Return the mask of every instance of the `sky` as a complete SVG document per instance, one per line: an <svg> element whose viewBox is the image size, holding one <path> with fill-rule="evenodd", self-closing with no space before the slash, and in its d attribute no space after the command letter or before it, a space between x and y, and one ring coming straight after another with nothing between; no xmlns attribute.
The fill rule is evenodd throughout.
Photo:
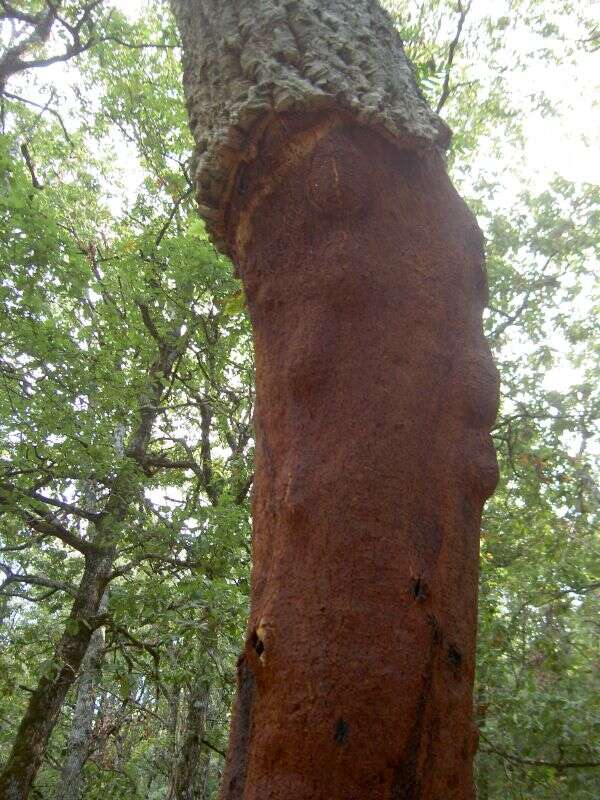
<svg viewBox="0 0 600 800"><path fill-rule="evenodd" d="M594 156L600 150L600 87L599 54L580 51L574 64L535 64L527 70L526 75L519 71L511 71L508 63L506 77L512 96L520 98L519 105L526 109L529 102L528 95L545 91L560 112L560 117L542 116L538 113L526 113L524 123L526 142L523 160L528 180L536 191L544 188L555 174L559 173L569 180L600 183L600 158ZM469 20L474 24L487 15L500 16L509 5L510 0L473 0ZM526 30L510 30L511 47L525 52L540 45ZM147 0L112 0L112 5L134 20L142 14ZM560 25L572 30L573 38L577 35L575 22L563 17ZM64 72L58 64L55 70L56 80L59 85ZM448 36L452 35L454 20L448 20ZM594 6L593 0L581 0L582 5ZM485 159L486 155L484 149L480 156Z"/></svg>
<svg viewBox="0 0 600 800"><path fill-rule="evenodd" d="M596 155L600 146L600 88L599 53L586 52L583 48L579 48L573 63L554 64L532 61L525 73L511 69L510 60L506 62L506 77L511 94L516 98L516 104L527 110L530 95L545 92L559 112L559 117L543 116L537 112L525 113L524 128L526 138L525 157L528 178L536 189L543 188L557 172L568 180L595 183L600 183L600 160ZM511 48L524 54L547 44L523 28L518 28L509 32ZM509 4L504 0L473 0L472 14L476 20L490 14L499 17ZM575 41L580 34L574 17L563 16L560 21L561 33ZM591 10L594 4L593 0L580 0L582 8L587 7ZM596 2L600 22L600 8Z"/></svg>

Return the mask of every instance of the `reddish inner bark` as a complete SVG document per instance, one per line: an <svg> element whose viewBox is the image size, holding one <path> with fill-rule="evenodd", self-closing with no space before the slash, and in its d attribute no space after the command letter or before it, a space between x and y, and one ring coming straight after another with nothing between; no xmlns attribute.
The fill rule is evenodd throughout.
<svg viewBox="0 0 600 800"><path fill-rule="evenodd" d="M252 600L247 643L240 662L240 683L222 795L227 800L472 800L472 761L477 744L472 715L480 515L498 477L489 431L497 408L497 377L482 333L481 316L486 294L481 235L474 219L449 182L440 156L402 151L375 132L340 119L324 126L324 117L286 116L271 123L254 158L239 176L229 214L229 237L245 285L255 338L257 375L256 450Z"/></svg>

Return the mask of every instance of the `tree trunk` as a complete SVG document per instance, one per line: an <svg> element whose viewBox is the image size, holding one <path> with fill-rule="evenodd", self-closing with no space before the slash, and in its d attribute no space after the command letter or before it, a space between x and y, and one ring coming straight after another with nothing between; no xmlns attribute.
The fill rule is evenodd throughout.
<svg viewBox="0 0 600 800"><path fill-rule="evenodd" d="M201 757L203 748L202 743L205 729L209 695L209 691L205 680L199 679L188 689L186 716L181 745L181 751L174 766L174 773L172 779L172 784L174 788L173 797L177 800L199 800L197 790L202 781L202 769L203 763Z"/></svg>
<svg viewBox="0 0 600 800"><path fill-rule="evenodd" d="M81 672L78 682L76 700L72 724L67 746L66 758L60 777L56 800L79 800L81 794L83 769L89 756L93 728L96 700L96 688L102 663L105 637L103 628L99 627L93 632L85 655L82 662ZM105 614L108 601L108 591L104 591L98 610L99 614Z"/></svg>
<svg viewBox="0 0 600 800"><path fill-rule="evenodd" d="M168 705L169 711L167 721L167 725L168 743L165 749L165 764L170 767L169 780L165 796L165 800L174 800L176 791L177 772L179 745L179 728L181 687L177 685L172 688L171 694L168 699Z"/></svg>
<svg viewBox="0 0 600 800"><path fill-rule="evenodd" d="M74 602L67 625L56 650L52 663L33 691L24 716L17 731L11 752L0 777L0 800L23 800L27 797L33 781L42 762L47 744L65 698L77 675L89 644L94 619L111 572L114 555L114 548L94 548L87 557L78 595Z"/></svg>
<svg viewBox="0 0 600 800"><path fill-rule="evenodd" d="M196 770L194 792L192 796L195 800L207 800L207 793L209 790L209 784L211 764L211 753L207 747L203 747L199 757L198 766Z"/></svg>
<svg viewBox="0 0 600 800"><path fill-rule="evenodd" d="M449 182L440 150L448 133L420 96L400 42L387 15L371 0L296 1L174 0L184 48L184 83L198 151L197 174L200 208L217 244L232 256L245 287L254 334L257 390L252 589L247 641L239 662L238 689L221 800L474 800L472 765L477 739L472 713L480 520L483 503L497 484L496 460L489 432L497 410L497 375L482 333L481 317L486 295L482 237L474 218Z"/></svg>

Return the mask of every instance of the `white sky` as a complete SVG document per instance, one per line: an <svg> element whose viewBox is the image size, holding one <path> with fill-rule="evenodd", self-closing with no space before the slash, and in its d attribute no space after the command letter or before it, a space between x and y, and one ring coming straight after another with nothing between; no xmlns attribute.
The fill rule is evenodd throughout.
<svg viewBox="0 0 600 800"><path fill-rule="evenodd" d="M560 113L560 117L544 116L534 111L525 114L524 128L526 139L524 158L527 178L534 190L542 190L556 173L571 181L600 183L600 160L597 156L600 144L600 54L588 52L579 46L574 63L553 64L533 59L525 72L511 70L510 52L505 59L506 79L516 106L526 110L530 104L529 96L535 93L545 93ZM507 29L506 34L511 50L523 53L531 52L546 45L545 41L531 35L530 31ZM512 19L515 13L507 10L508 0L472 0L471 16L475 19L488 15L499 16L505 11ZM566 16L560 19L561 33L575 43L581 35L575 18ZM580 0L581 7L591 14L594 4L598 12L598 21L600 25L600 4L595 0ZM559 52L562 46L555 44Z"/></svg>

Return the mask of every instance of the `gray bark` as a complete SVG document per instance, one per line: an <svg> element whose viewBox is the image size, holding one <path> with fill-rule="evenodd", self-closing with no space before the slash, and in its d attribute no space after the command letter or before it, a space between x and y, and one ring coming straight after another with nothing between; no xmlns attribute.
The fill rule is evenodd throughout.
<svg viewBox="0 0 600 800"><path fill-rule="evenodd" d="M202 741L204 736L209 698L209 690L206 681L201 678L194 682L187 692L187 701L186 716L182 736L180 752L175 764L171 782L172 791L169 796L179 800L201 800L197 790L203 785L205 779L204 770L206 763L202 757L203 751Z"/></svg>
<svg viewBox="0 0 600 800"><path fill-rule="evenodd" d="M400 146L422 149L448 146L451 133L443 121L429 109L417 86L411 66L389 16L375 0L246 0L242 3L225 0L171 0L183 40L184 87L197 156L196 176L201 213L217 246L227 253L224 231L224 215L238 164L252 153L253 145L274 114L293 111L319 111L329 108L348 113L358 123L375 127Z"/></svg>
<svg viewBox="0 0 600 800"><path fill-rule="evenodd" d="M193 798L196 800L206 800L207 796L211 761L211 753L205 746L200 753L196 775Z"/></svg>
<svg viewBox="0 0 600 800"><path fill-rule="evenodd" d="M177 756L179 748L178 745L179 740L181 687L179 686L174 686L169 701L169 710L167 730L169 739L165 755L165 759L170 768L169 780L165 797L165 800L174 800L176 791L178 757Z"/></svg>
<svg viewBox="0 0 600 800"><path fill-rule="evenodd" d="M89 756L95 711L96 688L102 662L105 637L104 628L100 627L93 632L86 654L83 659L80 677L78 681L76 701L71 729L68 741L66 758L61 774L55 800L79 800L81 794L83 769ZM108 601L108 591L104 591L98 610L99 615L106 612Z"/></svg>

